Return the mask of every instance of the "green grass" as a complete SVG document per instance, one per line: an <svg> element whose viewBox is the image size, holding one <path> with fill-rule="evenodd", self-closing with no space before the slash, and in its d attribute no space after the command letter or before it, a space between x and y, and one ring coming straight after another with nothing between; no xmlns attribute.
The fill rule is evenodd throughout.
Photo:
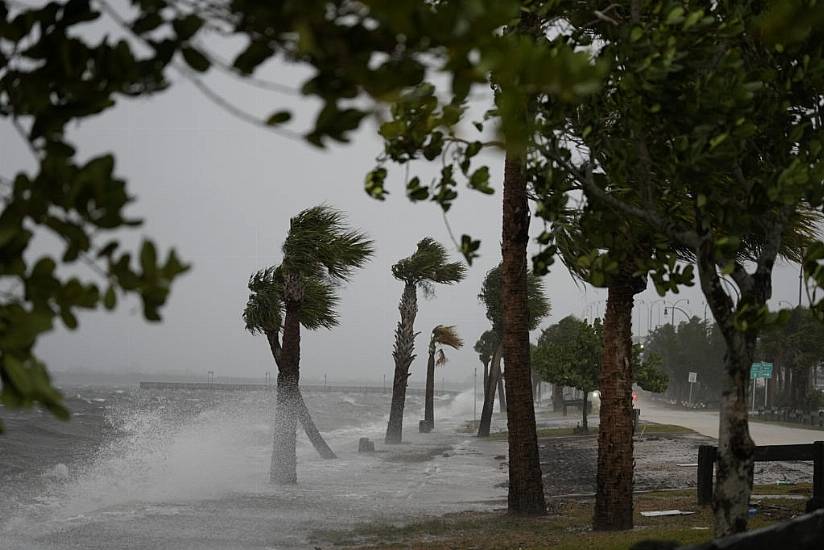
<svg viewBox="0 0 824 550"><path fill-rule="evenodd" d="M496 549L503 548L578 550L589 548L612 550L625 550L641 540L669 540L684 544L702 543L712 538L712 518L710 508L697 506L695 502L695 489L679 491L661 491L635 495L635 530L628 532L592 532L591 525L593 501L589 499L550 501L551 512L547 516L535 518L511 516L503 512L465 512L405 523L377 522L362 524L345 531L318 531L312 534L313 542L351 548L423 548L441 550L456 548ZM776 499L764 505L750 522L751 529L789 518L803 510L804 501ZM679 509L696 512L687 516L642 517L639 512L663 509ZM759 486L754 492L762 494L770 490L793 493L811 490L807 486Z"/></svg>
<svg viewBox="0 0 824 550"><path fill-rule="evenodd" d="M761 419L756 416L750 416L749 419L750 422L754 422L774 425L791 428L811 430L812 431L824 431L824 427L814 426L815 425L797 423L791 422L777 421Z"/></svg>

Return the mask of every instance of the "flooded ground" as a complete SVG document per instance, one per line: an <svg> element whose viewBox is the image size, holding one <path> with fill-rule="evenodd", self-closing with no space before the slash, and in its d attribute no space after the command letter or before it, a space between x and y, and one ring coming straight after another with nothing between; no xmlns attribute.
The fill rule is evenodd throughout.
<svg viewBox="0 0 824 550"><path fill-rule="evenodd" d="M14 487L15 494L5 503L0 528L0 547L9 549L254 548L306 548L308 534L317 529L344 528L368 520L392 520L464 510L489 510L505 496L505 472L499 470L493 457L505 448L501 442L482 442L467 434L457 434L456 429L472 412L472 392L436 402L437 433L424 435L416 432L422 404L415 395L408 398L404 444L390 447L382 444L389 396L370 394L306 394L308 404L339 460L321 460L303 437L299 436L299 485L281 488L268 484L273 398L263 392L243 393L105 391L98 389L77 393L91 408L79 414L104 416L105 422L91 423L98 441L86 444L87 452L66 461L46 454L0 476L6 495ZM370 437L377 443L377 454L357 454L359 437ZM23 416L10 421L10 439L22 436ZM51 430L74 425L55 424Z"/></svg>

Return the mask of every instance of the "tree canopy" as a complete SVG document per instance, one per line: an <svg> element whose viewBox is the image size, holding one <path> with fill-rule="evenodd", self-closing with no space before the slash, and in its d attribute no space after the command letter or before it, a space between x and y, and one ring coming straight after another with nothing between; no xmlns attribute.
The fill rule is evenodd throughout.
<svg viewBox="0 0 824 550"><path fill-rule="evenodd" d="M575 388L588 392L597 389L603 356L603 326L599 318L592 324L572 316L567 316L556 324L544 329L532 351L532 364L536 372L542 379L552 383ZM633 382L637 383L641 388L651 392L660 393L666 390L670 378L661 368L661 360L657 353L644 352L639 343L633 346L632 364Z"/></svg>
<svg viewBox="0 0 824 550"><path fill-rule="evenodd" d="M485 307L487 317L492 325L492 331L499 340L502 334L503 306L501 302L501 268L500 264L488 272L484 278L478 298ZM541 278L529 272L527 279L528 321L530 330L534 330L545 317L549 315L551 308L550 302L546 295Z"/></svg>

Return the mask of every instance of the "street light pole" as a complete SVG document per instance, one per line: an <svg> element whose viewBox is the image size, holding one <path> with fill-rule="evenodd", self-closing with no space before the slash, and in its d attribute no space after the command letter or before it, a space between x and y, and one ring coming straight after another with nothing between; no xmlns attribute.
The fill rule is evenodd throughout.
<svg viewBox="0 0 824 550"><path fill-rule="evenodd" d="M674 328L674 309L678 309L687 316L687 320L689 320L689 315L681 309L676 307L679 303L684 302L689 305L689 299L683 298L685 299L680 299L669 305L671 309L671 323ZM664 315L666 315L666 308L667 304L665 302L665 308Z"/></svg>

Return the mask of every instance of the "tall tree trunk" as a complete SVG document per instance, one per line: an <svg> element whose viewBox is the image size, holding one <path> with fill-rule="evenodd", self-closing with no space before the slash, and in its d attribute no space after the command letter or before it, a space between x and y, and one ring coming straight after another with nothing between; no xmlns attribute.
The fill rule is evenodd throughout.
<svg viewBox="0 0 824 550"><path fill-rule="evenodd" d="M633 528L633 439L632 382L632 351L631 328L634 288L630 279L608 286L607 306L603 331L603 357L599 378L600 400L600 422L598 442L598 464L596 482L596 501L592 526L596 530L625 530Z"/></svg>
<svg viewBox="0 0 824 550"><path fill-rule="evenodd" d="M280 484L293 484L297 482L296 465L296 436L297 414L299 399L300 322L300 299L287 299L284 323L283 346L277 380L277 394L276 415L270 475L270 481ZM294 280L290 281L287 275L287 288L290 284L298 286Z"/></svg>
<svg viewBox="0 0 824 550"><path fill-rule="evenodd" d="M756 330L741 333L736 326L735 312L743 307L757 311L765 305L771 294L771 271L780 239L780 233L771 235L762 251L755 274L749 275L741 268L732 274L740 291L739 303L735 304L723 288L715 261L710 239L705 239L696 256L702 290L713 313L726 344L720 403L717 469L713 504L715 537L723 537L746 530L754 467L754 445L748 429L748 397L749 375L758 334Z"/></svg>
<svg viewBox="0 0 824 550"><path fill-rule="evenodd" d="M499 344L493 356L492 363L488 379L484 391L484 399L481 416L478 429L478 438L488 437L490 433L492 413L493 415L494 402L497 384L500 377L500 368L503 349L501 344Z"/></svg>
<svg viewBox="0 0 824 550"><path fill-rule="evenodd" d="M325 459L336 459L337 457L321 435L315 424L299 390L298 389L297 416L308 438L321 457ZM279 369L280 366L280 358L281 350L277 332L268 332L266 335L269 343L271 352Z"/></svg>
<svg viewBox="0 0 824 550"><path fill-rule="evenodd" d="M486 400L487 391L487 387L489 375L489 369L490 361L488 361L483 363L484 367L483 374L483 392L484 400Z"/></svg>
<svg viewBox="0 0 824 550"><path fill-rule="evenodd" d="M725 371L722 381L722 390L720 404L720 420L718 446L717 479L713 503L716 536L724 536L746 530L750 496L753 479L754 463L753 459L754 445L749 433L748 424L748 386L750 382L749 373L752 362L752 346L747 345L746 336L731 327L728 334L728 349L725 355Z"/></svg>
<svg viewBox="0 0 824 550"><path fill-rule="evenodd" d="M425 390L425 409L424 422L426 426L426 432L431 431L434 427L434 382L435 360L435 340L434 334L430 341L427 366Z"/></svg>
<svg viewBox="0 0 824 550"><path fill-rule="evenodd" d="M556 412L563 410L563 386L559 384L552 384L552 395L553 411Z"/></svg>
<svg viewBox="0 0 824 550"><path fill-rule="evenodd" d="M509 453L509 481L508 508L510 512L529 515L541 515L546 513L546 508L538 448L535 417L531 388L527 278L527 260L526 251L528 242L529 216L527 197L527 184L524 172L524 159L508 150L505 161L502 230L501 301L503 306L502 315L503 333L502 337L503 355L506 365L505 389L508 399L507 418Z"/></svg>
<svg viewBox="0 0 824 550"><path fill-rule="evenodd" d="M403 417L405 402L405 396L409 375L409 369L414 358L414 322L417 312L416 284L406 282L399 307L401 317L396 329L396 335L393 355L395 364L391 407L385 440L386 444L400 443L402 439Z"/></svg>
<svg viewBox="0 0 824 550"><path fill-rule="evenodd" d="M584 432L588 432L588 391L583 391L582 404L582 428Z"/></svg>
<svg viewBox="0 0 824 550"><path fill-rule="evenodd" d="M505 375L503 370L499 368L498 372L497 383L497 392L499 408L499 413L504 414L507 412L507 407L506 394L504 382Z"/></svg>

